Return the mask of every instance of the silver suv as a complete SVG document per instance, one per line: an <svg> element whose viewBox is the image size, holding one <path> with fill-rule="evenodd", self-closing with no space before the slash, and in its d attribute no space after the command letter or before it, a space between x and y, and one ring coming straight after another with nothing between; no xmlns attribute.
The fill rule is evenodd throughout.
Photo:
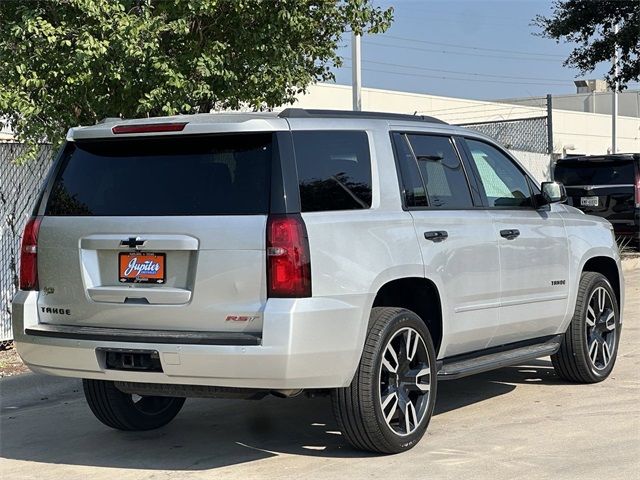
<svg viewBox="0 0 640 480"><path fill-rule="evenodd" d="M557 183L538 184L507 151L483 135L426 117L387 114L288 109L279 114L212 114L111 122L71 129L23 235L19 291L12 307L17 350L32 371L82 378L86 400L99 421L123 431L158 428L173 419L188 396L254 398L269 394L293 396L304 390L329 392L343 437L357 448L393 454L410 448L422 438L434 409L437 383L550 355L557 374L565 380L588 383L604 380L613 369L619 341L624 290L619 254L609 223L562 204L565 190Z"/></svg>

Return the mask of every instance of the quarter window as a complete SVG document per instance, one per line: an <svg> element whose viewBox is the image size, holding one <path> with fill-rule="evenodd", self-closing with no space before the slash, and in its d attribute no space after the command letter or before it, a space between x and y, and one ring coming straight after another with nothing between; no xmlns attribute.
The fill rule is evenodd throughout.
<svg viewBox="0 0 640 480"><path fill-rule="evenodd" d="M413 153L408 143L405 135L394 132L393 136L399 170L402 182L402 193L404 197L405 206L409 208L412 207L424 207L428 206L424 184Z"/></svg>
<svg viewBox="0 0 640 480"><path fill-rule="evenodd" d="M472 158L480 178L487 200L489 207L529 207L533 205L529 183L525 174L515 165L513 161L496 148L484 142L469 139L465 140L471 152Z"/></svg>
<svg viewBox="0 0 640 480"><path fill-rule="evenodd" d="M319 211L365 209L370 208L372 195L371 180L371 163L367 133L360 131L293 131L293 137L300 193L301 207L302 212Z"/></svg>

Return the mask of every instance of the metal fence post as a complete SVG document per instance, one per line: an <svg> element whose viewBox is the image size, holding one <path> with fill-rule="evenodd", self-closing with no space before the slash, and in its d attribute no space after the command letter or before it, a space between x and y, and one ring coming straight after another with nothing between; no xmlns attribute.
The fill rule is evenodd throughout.
<svg viewBox="0 0 640 480"><path fill-rule="evenodd" d="M552 109L553 111L552 104L552 97L551 93L546 95L547 115L547 151L550 155L554 153L553 136L553 125L552 118L553 114Z"/></svg>

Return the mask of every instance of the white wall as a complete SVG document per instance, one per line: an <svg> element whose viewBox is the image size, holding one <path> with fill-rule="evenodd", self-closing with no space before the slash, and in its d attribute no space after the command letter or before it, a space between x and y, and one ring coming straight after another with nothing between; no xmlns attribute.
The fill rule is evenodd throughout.
<svg viewBox="0 0 640 480"><path fill-rule="evenodd" d="M547 106L534 107L465 99L368 88L362 88L363 110L431 115L453 124L545 116ZM554 153L563 154L563 147L573 146L575 150L568 150L568 153L593 154L606 154L611 146L611 117L607 115L553 109L553 127ZM332 84L317 84L310 86L307 95L300 95L293 107L351 110L351 87ZM618 152L640 152L640 118L626 117L621 116L618 120Z"/></svg>
<svg viewBox="0 0 640 480"><path fill-rule="evenodd" d="M508 118L522 118L546 115L546 108L502 104L494 102L465 99L368 88L362 88L362 110L425 115L434 116L450 123L458 123L493 120L500 120ZM330 84L317 84L309 87L307 95L300 95L293 107L346 110L351 110L352 106L351 88L349 86Z"/></svg>
<svg viewBox="0 0 640 480"><path fill-rule="evenodd" d="M590 93L584 93L564 95L553 95L552 104L555 109L598 113L610 115L612 110L612 92L594 92ZM640 117L640 90L625 90L618 93L619 111L619 116ZM521 105L538 106L545 101L543 97L528 97L524 98L501 99L500 102Z"/></svg>
<svg viewBox="0 0 640 480"><path fill-rule="evenodd" d="M5 141L11 141L15 138L11 130L4 124L3 119L0 119L0 142Z"/></svg>
<svg viewBox="0 0 640 480"><path fill-rule="evenodd" d="M553 109L553 134L554 152L563 154L563 147L573 146L574 150L567 149L566 153L575 154L607 154L611 146L611 136L612 120L610 115L598 114ZM640 152L640 118L624 117L618 117L618 123L617 148L618 152L624 152L635 153Z"/></svg>
<svg viewBox="0 0 640 480"><path fill-rule="evenodd" d="M511 152L520 162L533 176L538 182L548 181L551 180L551 159L550 155L530 152L511 150Z"/></svg>

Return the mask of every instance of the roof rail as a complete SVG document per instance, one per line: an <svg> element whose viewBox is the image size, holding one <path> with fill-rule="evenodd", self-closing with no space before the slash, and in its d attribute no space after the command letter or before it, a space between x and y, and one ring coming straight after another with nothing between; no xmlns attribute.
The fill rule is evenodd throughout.
<svg viewBox="0 0 640 480"><path fill-rule="evenodd" d="M591 154L583 155L579 155L564 157L557 160L562 161L568 160L577 161L602 160L629 159L640 161L640 153L631 153L621 152L623 153Z"/></svg>
<svg viewBox="0 0 640 480"><path fill-rule="evenodd" d="M442 124L448 124L436 118L427 116L380 112L360 111L331 110L325 109L315 109L287 108L280 112L278 117L283 118L349 118L390 120L409 121L418 121Z"/></svg>

